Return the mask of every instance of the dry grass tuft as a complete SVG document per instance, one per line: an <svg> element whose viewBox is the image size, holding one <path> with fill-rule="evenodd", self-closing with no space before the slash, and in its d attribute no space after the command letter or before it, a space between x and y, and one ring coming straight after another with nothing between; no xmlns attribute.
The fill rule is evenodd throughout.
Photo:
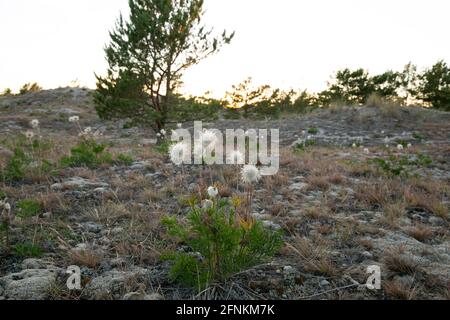
<svg viewBox="0 0 450 320"><path fill-rule="evenodd" d="M418 263L409 258L402 255L397 252L390 252L385 255L383 261L388 269L396 273L404 275L413 275L421 271Z"/></svg>
<svg viewBox="0 0 450 320"><path fill-rule="evenodd" d="M429 227L426 226L422 224L416 226L408 228L405 231L408 235L412 237L421 242L425 242L433 237L433 230Z"/></svg>
<svg viewBox="0 0 450 320"><path fill-rule="evenodd" d="M86 250L74 250L70 251L69 256L70 259L72 264L80 266L85 266L91 268L95 268L100 265L103 259L103 255L95 251L88 249L84 249Z"/></svg>
<svg viewBox="0 0 450 320"><path fill-rule="evenodd" d="M416 291L417 287L412 287L398 281L388 281L383 283L383 288L385 292L388 296L389 298L403 300L414 300L416 297Z"/></svg>
<svg viewBox="0 0 450 320"><path fill-rule="evenodd" d="M328 177L324 176L312 175L307 178L307 181L308 185L307 190L313 191L311 190L318 190L325 191L329 189L330 188L330 184L328 180Z"/></svg>

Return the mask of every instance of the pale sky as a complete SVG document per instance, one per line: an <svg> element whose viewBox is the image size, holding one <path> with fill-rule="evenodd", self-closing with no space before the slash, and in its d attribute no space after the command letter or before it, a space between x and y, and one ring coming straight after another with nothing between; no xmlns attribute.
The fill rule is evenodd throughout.
<svg viewBox="0 0 450 320"><path fill-rule="evenodd" d="M410 60L421 68L430 66L440 58L450 62L450 1L446 0L221 0L205 0L206 5L205 22L220 32L224 29L237 32L234 40L219 53L187 71L184 80L183 93L201 94L210 89L216 97L221 97L225 91L248 76L252 76L256 84L269 84L274 87L315 90L323 90L332 73L341 68L366 68L372 73L382 72L388 69L400 70ZM84 86L95 88L94 72L102 75L106 69L103 48L108 41L108 34L120 12L127 12L128 0L0 0L0 91L7 87L17 90L23 83L36 81L46 89L69 85L74 79Z"/></svg>

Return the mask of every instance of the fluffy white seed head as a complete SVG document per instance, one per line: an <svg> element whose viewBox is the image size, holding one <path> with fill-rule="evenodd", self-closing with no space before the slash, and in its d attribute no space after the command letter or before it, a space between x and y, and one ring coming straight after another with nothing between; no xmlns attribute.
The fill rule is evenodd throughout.
<svg viewBox="0 0 450 320"><path fill-rule="evenodd" d="M31 127L35 129L39 127L39 120L35 119L33 119L30 123Z"/></svg>
<svg viewBox="0 0 450 320"><path fill-rule="evenodd" d="M208 186L207 192L209 196L209 197L214 198L218 195L218 189L212 186L210 186L209 188Z"/></svg>
<svg viewBox="0 0 450 320"><path fill-rule="evenodd" d="M78 122L79 120L79 116L72 116L70 117L69 118L69 122L71 123Z"/></svg>
<svg viewBox="0 0 450 320"><path fill-rule="evenodd" d="M34 133L31 131L27 131L26 130L25 135L28 139L32 139L34 137Z"/></svg>
<svg viewBox="0 0 450 320"><path fill-rule="evenodd" d="M257 182L260 178L261 176L259 171L257 167L253 165L246 165L242 168L241 173L241 178L244 183L253 183Z"/></svg>
<svg viewBox="0 0 450 320"><path fill-rule="evenodd" d="M177 126L177 128L182 128L182 123L178 123Z"/></svg>
<svg viewBox="0 0 450 320"><path fill-rule="evenodd" d="M404 148L402 144L398 144L397 147L397 149L401 151L401 150L405 149Z"/></svg>
<svg viewBox="0 0 450 320"><path fill-rule="evenodd" d="M369 154L370 152L368 148L364 148L364 153Z"/></svg>

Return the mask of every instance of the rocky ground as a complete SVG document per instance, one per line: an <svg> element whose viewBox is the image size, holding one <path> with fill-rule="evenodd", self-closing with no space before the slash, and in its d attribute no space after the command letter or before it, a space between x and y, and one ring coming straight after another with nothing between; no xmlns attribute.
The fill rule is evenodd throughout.
<svg viewBox="0 0 450 320"><path fill-rule="evenodd" d="M233 167L222 166L211 168L207 178L202 178L201 169L194 166L182 168L173 165L155 145L155 133L138 128L124 129L124 122L103 122L95 115L90 91L76 88L64 88L19 96L0 98L0 166L12 155L11 142L30 128L29 120L40 119L38 136L53 143L46 156L55 162L78 142L78 128L67 118L78 114L82 128L89 126L103 133L101 140L111 143L109 149L113 154L126 153L132 155L133 163L107 165L94 169L82 168L59 168L53 173L30 173L22 181L0 184L2 193L18 211L16 204L23 199L36 199L43 210L29 219L16 219L11 227L10 242L16 249L6 249L4 235L0 240L0 299L210 299L214 298L245 299L450 299L449 197L450 193L450 114L415 108L370 107L320 110L306 115L286 115L276 120L223 120L203 125L212 128L279 128L282 147L278 175L261 179L256 188L253 215L268 227L283 230L285 245L273 260L237 274L227 281L201 293L168 281L170 263L159 258L162 253L176 244L168 239L159 220L166 214L184 217L188 210L185 199L198 189L205 190L210 183L219 183L220 196L224 198L243 191L236 188L239 172ZM66 288L67 268L71 265L81 266L83 289L70 291ZM369 290L365 284L368 277L367 266L381 267L381 290ZM34 250L18 250L17 244L31 244ZM396 176L389 170L402 165L402 175ZM390 160L389 169L380 165L379 159ZM396 159L408 159L407 163L396 163ZM184 123L184 127L192 127L193 123Z"/></svg>

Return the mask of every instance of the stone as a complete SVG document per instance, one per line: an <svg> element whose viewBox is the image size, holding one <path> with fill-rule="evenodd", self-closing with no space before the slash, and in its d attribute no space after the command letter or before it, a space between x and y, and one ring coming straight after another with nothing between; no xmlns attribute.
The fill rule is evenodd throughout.
<svg viewBox="0 0 450 320"><path fill-rule="evenodd" d="M83 225L86 231L94 233L99 233L102 229L103 227L100 225L96 223L92 222L87 222L83 224Z"/></svg>
<svg viewBox="0 0 450 320"><path fill-rule="evenodd" d="M24 259L21 265L22 270L29 269L46 269L48 263L40 259L33 258Z"/></svg>
<svg viewBox="0 0 450 320"><path fill-rule="evenodd" d="M91 299L101 299L110 298L119 299L121 298L120 294L123 290L128 280L132 279L138 283L142 283L149 276L150 272L149 270L143 268L135 267L127 271L120 271L115 269L106 272L98 276L93 278L92 280L85 288L86 295Z"/></svg>
<svg viewBox="0 0 450 320"><path fill-rule="evenodd" d="M325 286L329 286L330 284L330 282L324 279L324 281L323 279L320 283L320 286L324 287Z"/></svg>
<svg viewBox="0 0 450 320"><path fill-rule="evenodd" d="M7 299L20 300L42 300L47 298L50 289L56 284L58 272L58 269L27 269L17 273L11 274L0 279L0 285L2 285L4 289L4 295Z"/></svg>
<svg viewBox="0 0 450 320"><path fill-rule="evenodd" d="M121 227L116 227L112 229L111 232L112 235L119 235L119 234L123 233L124 229Z"/></svg>
<svg viewBox="0 0 450 320"><path fill-rule="evenodd" d="M146 294L141 292L131 292L126 294L125 294L122 300L144 300L151 301L160 300L164 300L163 296L157 293Z"/></svg>
<svg viewBox="0 0 450 320"><path fill-rule="evenodd" d="M297 182L299 183L294 183L289 186L289 189L293 191L303 191L308 186L307 183Z"/></svg>
<svg viewBox="0 0 450 320"><path fill-rule="evenodd" d="M284 266L283 268L283 272L286 274L290 274L295 272L295 269L291 266Z"/></svg>
<svg viewBox="0 0 450 320"><path fill-rule="evenodd" d="M55 191L65 190L66 189L73 190L88 189L105 188L109 187L109 184L102 182L95 181L89 180L79 177L72 177L68 179L61 183L56 183L51 186L51 189Z"/></svg>
<svg viewBox="0 0 450 320"><path fill-rule="evenodd" d="M444 222L444 220L442 218L434 216L431 216L429 219L429 223L434 226L439 226L443 224Z"/></svg>
<svg viewBox="0 0 450 320"><path fill-rule="evenodd" d="M160 300L164 300L164 297L161 295L157 293L153 293L151 294L145 295L143 300L152 301Z"/></svg>
<svg viewBox="0 0 450 320"><path fill-rule="evenodd" d="M263 220L265 221L262 221L263 226L270 229L276 230L280 230L282 227L280 225L268 220Z"/></svg>
<svg viewBox="0 0 450 320"><path fill-rule="evenodd" d="M197 183L190 183L188 187L189 192L197 192L199 187Z"/></svg>
<svg viewBox="0 0 450 320"><path fill-rule="evenodd" d="M373 258L373 254L368 251L364 251L363 253L362 251L362 256L364 256L364 257L369 259Z"/></svg>
<svg viewBox="0 0 450 320"><path fill-rule="evenodd" d="M52 213L50 212L46 212L42 214L42 217L45 219L50 219L52 215Z"/></svg>
<svg viewBox="0 0 450 320"><path fill-rule="evenodd" d="M129 168L131 170L141 170L145 169L148 165L148 162L146 161L137 161L133 163Z"/></svg>

